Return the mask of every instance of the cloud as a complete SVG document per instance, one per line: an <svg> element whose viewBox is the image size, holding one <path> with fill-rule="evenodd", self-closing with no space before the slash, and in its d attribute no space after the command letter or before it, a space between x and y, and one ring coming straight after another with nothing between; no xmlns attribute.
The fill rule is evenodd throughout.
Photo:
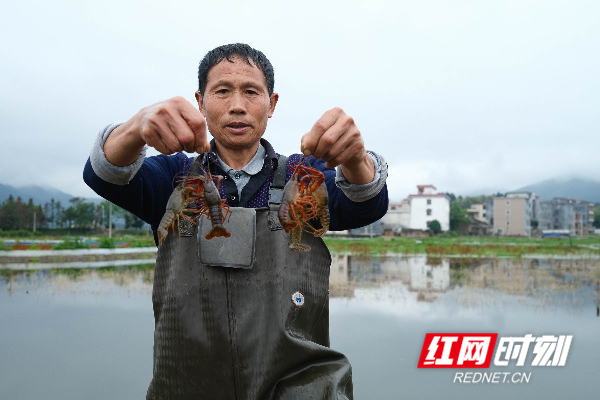
<svg viewBox="0 0 600 400"><path fill-rule="evenodd" d="M383 154L390 166L389 190L396 200L414 192L416 184L432 183L441 190L459 193L485 187L515 188L545 179L573 175L596 179L600 164L594 150L599 148L600 62L600 28L596 19L600 4L581 1L563 2L522 1L459 3L443 1L411 2L305 2L301 5L276 2L260 4L204 2L119 2L110 0L102 3L24 1L7 4L0 19L2 61L0 65L0 136L0 182L13 185L48 184L78 196L95 196L81 181L81 172L97 132L108 123L127 120L143 107L180 94L193 103L198 62L207 51L220 44L241 41L263 50L276 68L276 89L282 97L265 136L282 153L298 152L300 138L326 110L339 105L356 120L368 148Z"/></svg>

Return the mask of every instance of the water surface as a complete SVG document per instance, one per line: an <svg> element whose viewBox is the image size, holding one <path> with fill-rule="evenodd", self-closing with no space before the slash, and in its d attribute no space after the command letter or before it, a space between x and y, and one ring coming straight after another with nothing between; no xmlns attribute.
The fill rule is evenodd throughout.
<svg viewBox="0 0 600 400"><path fill-rule="evenodd" d="M402 257L369 258L334 254L330 280L330 318L331 346L347 355L352 364L356 399L442 398L485 399L565 398L596 399L600 390L600 319L597 315L600 286L600 265L597 260L493 260ZM0 399L143 399L152 374L153 321L151 295L154 272L153 265L124 267L0 272ZM531 359L522 367L492 367L487 371L531 372L531 382L516 384L460 384L452 382L456 369L417 369L417 364L425 334L432 332L490 332L505 336L574 335L566 367L530 367Z"/></svg>

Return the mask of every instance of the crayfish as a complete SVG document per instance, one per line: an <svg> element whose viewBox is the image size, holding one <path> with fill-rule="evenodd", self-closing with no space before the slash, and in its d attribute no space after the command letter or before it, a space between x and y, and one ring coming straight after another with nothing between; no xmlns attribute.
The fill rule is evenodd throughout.
<svg viewBox="0 0 600 400"><path fill-rule="evenodd" d="M218 189L223 177L215 175L218 184L214 184L213 177L210 173L201 175L189 174L184 178L180 179L169 199L166 207L166 211L162 218L157 231L160 245L167 235L170 227L174 228L175 219L180 224L180 217L195 225L198 218L205 214L211 222L212 228L205 237L208 240L217 237L230 237L231 233L222 224L231 216L231 212L225 201L221 199ZM184 213L192 213L192 218Z"/></svg>
<svg viewBox="0 0 600 400"><path fill-rule="evenodd" d="M300 243L302 230L317 237L323 237L329 228L330 217L328 207L328 196L327 189L324 183L324 176L322 172L310 166L303 165L304 160L308 164L307 160L303 158L299 163L294 163L292 176L283 189L282 201L278 213L279 220L286 233L291 233L291 241L289 248L293 251L307 252L311 250L310 245ZM321 228L317 229L308 222L318 218L321 224Z"/></svg>

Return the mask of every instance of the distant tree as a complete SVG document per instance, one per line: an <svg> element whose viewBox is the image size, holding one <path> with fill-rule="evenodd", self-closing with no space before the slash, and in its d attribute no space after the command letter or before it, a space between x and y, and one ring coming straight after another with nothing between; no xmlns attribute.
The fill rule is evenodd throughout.
<svg viewBox="0 0 600 400"><path fill-rule="evenodd" d="M42 228L46 223L44 212L40 206L33 204L33 200L29 199L27 205L22 202L20 197L15 201L12 195L0 206L0 229L5 230L17 230L21 229L32 230L33 228L34 212L35 214L36 228Z"/></svg>
<svg viewBox="0 0 600 400"><path fill-rule="evenodd" d="M125 212L124 216L125 222L125 228L140 228L144 225L144 221L139 218L133 214L129 212Z"/></svg>
<svg viewBox="0 0 600 400"><path fill-rule="evenodd" d="M78 197L74 197L68 201L73 205L68 208L74 207L70 215L73 219L74 225L79 228L90 228L92 227L95 215L95 207L93 203L89 202L85 202L85 199Z"/></svg>
<svg viewBox="0 0 600 400"><path fill-rule="evenodd" d="M442 229L441 230L441 225L438 220L432 220L428 225L429 229L435 234L437 234L441 233Z"/></svg>
<svg viewBox="0 0 600 400"><path fill-rule="evenodd" d="M531 226L533 229L537 229L539 225L539 221L537 220L532 219L531 222Z"/></svg>
<svg viewBox="0 0 600 400"><path fill-rule="evenodd" d="M472 205L477 204L482 204L486 202L486 200L491 199L491 196L479 195L481 196L467 196L463 198L461 197L455 200L457 201L463 209L467 209L471 208Z"/></svg>
<svg viewBox="0 0 600 400"><path fill-rule="evenodd" d="M595 209L595 213L593 226L600 229L600 203Z"/></svg>
<svg viewBox="0 0 600 400"><path fill-rule="evenodd" d="M105 200L100 203L100 207L103 211L103 226L108 229L109 223L109 210L112 206L112 225L114 229L115 223L115 219L120 218L124 218L127 211L106 200Z"/></svg>
<svg viewBox="0 0 600 400"><path fill-rule="evenodd" d="M62 206L60 201L55 202L53 218L54 222L54 227L58 226L57 225L57 224L61 227L63 227L64 209Z"/></svg>
<svg viewBox="0 0 600 400"><path fill-rule="evenodd" d="M466 211L460 205L458 201L454 201L456 202L452 202L450 210L450 230L455 231L459 231L462 226L470 223L470 220Z"/></svg>
<svg viewBox="0 0 600 400"><path fill-rule="evenodd" d="M62 214L61 222L61 226L64 226L66 223L66 227L69 228L73 227L75 219L76 219L76 210L74 206L69 206Z"/></svg>
<svg viewBox="0 0 600 400"><path fill-rule="evenodd" d="M17 204L14 199L12 195L9 195L9 198L3 203L0 214L0 229L5 230L15 230L19 229L19 219L17 213Z"/></svg>
<svg viewBox="0 0 600 400"><path fill-rule="evenodd" d="M52 227L53 219L53 212L52 207L50 203L46 202L43 207L44 213L45 214L48 227Z"/></svg>
<svg viewBox="0 0 600 400"><path fill-rule="evenodd" d="M451 203L452 202L456 200L456 196L452 193L445 193L450 199Z"/></svg>

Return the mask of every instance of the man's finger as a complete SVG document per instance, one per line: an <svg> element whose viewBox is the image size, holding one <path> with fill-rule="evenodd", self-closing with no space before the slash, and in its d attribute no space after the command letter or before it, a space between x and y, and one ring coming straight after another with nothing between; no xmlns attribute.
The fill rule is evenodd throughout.
<svg viewBox="0 0 600 400"><path fill-rule="evenodd" d="M174 153L169 150L162 140L159 133L152 128L151 132L147 132L145 135L145 140L147 145L154 148L162 154L168 155Z"/></svg>
<svg viewBox="0 0 600 400"><path fill-rule="evenodd" d="M209 151L210 145L207 139L207 132L205 119L201 112L190 104L188 101L180 107L180 113L183 119L184 119L194 135L194 142L193 147L197 153L201 153Z"/></svg>
<svg viewBox="0 0 600 400"><path fill-rule="evenodd" d="M183 146L179 141L176 134L172 131L170 125L172 122L161 121L156 124L156 131L160 138L164 144L171 152L170 154L178 152L183 150Z"/></svg>
<svg viewBox="0 0 600 400"><path fill-rule="evenodd" d="M320 154L322 141L323 143L332 130L332 139L326 142L332 142L332 145L325 144L322 150L326 153L319 157L326 162L331 160L340 154L349 146L353 144L360 143L362 144L362 140L360 132L354 123L348 127L339 121L321 138L316 152L315 150L315 157ZM339 136L333 136L337 132L344 132Z"/></svg>
<svg viewBox="0 0 600 400"><path fill-rule="evenodd" d="M341 164L345 163L354 157L358 154L360 154L361 148L364 146L360 143L355 143L348 143L348 146L344 149L338 154L334 157L325 163L325 168L334 168Z"/></svg>
<svg viewBox="0 0 600 400"><path fill-rule="evenodd" d="M168 125L171 131L175 136L181 146L186 152L193 153L195 149L195 136L187 122L179 114L172 120L168 121Z"/></svg>
<svg viewBox="0 0 600 400"><path fill-rule="evenodd" d="M345 116L340 116L336 121L334 125L329 128L320 138L316 148L313 152L313 156L327 161L338 154L340 152L348 145L347 142L352 140L352 137L355 137L357 133L360 134L351 117Z"/></svg>
<svg viewBox="0 0 600 400"><path fill-rule="evenodd" d="M334 125L339 115L342 110L338 108L335 108L324 113L322 117L314 124L310 132L306 133L301 140L301 151L306 156L313 154L316 149L321 137L330 127Z"/></svg>

